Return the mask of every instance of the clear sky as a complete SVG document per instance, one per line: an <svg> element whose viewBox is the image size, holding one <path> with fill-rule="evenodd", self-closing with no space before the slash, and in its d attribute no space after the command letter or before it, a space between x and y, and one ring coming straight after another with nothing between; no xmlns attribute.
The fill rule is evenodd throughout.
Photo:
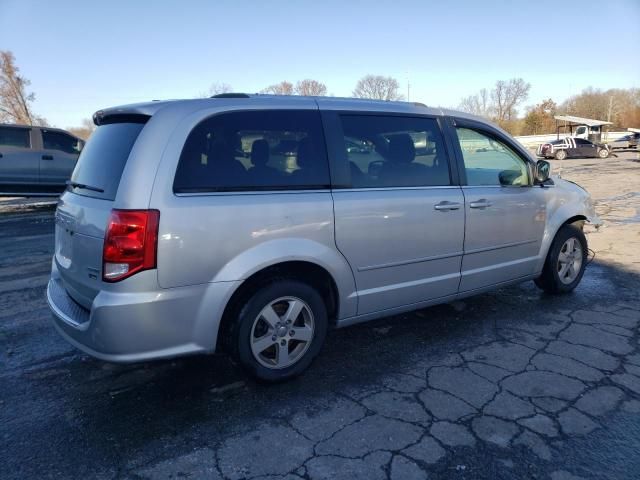
<svg viewBox="0 0 640 480"><path fill-rule="evenodd" d="M532 84L528 105L550 96L559 102L589 86L606 89L640 87L640 0L596 0L554 1L543 0L367 1L330 0L178 1L64 1L0 0L0 49L13 50L22 74L32 81L31 90L36 93L35 112L59 127L77 126L99 108L154 99L195 97L216 81L231 84L235 91L255 92L273 83L311 78L323 81L333 95L349 96L359 78L368 73L394 76L401 82L405 96L407 76L411 84L411 99L435 106L456 106L461 98L504 78L521 77Z"/></svg>

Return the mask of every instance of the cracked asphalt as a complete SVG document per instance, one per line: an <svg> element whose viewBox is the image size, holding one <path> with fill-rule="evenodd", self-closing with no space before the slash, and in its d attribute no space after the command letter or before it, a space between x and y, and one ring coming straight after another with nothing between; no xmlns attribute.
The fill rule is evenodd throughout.
<svg viewBox="0 0 640 480"><path fill-rule="evenodd" d="M53 329L44 297L53 245L53 208L44 204L0 206L0 469L2 478L110 478L313 479L536 478L562 480L581 478L631 479L640 477L640 170L635 152L608 159L565 160L560 166L562 177L577 181L591 191L606 225L601 230L586 229L595 256L580 286L569 296L546 296L530 282L457 302L330 332L324 349L306 375L284 385L264 386L249 379L223 356L199 357L124 366L95 361L67 344Z"/></svg>

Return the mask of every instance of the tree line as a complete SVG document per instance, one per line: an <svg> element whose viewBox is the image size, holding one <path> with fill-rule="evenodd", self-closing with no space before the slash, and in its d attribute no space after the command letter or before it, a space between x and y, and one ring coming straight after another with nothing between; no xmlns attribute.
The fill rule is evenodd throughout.
<svg viewBox="0 0 640 480"><path fill-rule="evenodd" d="M507 80L499 80L490 88L482 88L476 93L462 98L457 109L489 119L514 135L529 135L555 132L554 116L558 113L610 121L613 129L623 129L631 126L640 128L640 88L603 90L590 87L558 104L551 97L537 104L523 107L529 96L531 84L519 77ZM31 82L21 75L11 51L0 51L0 123L11 123L31 125L47 125L46 119L34 113L32 107L35 97L34 92L27 92ZM352 92L353 97L391 101L404 100L398 80L390 76L369 74L359 79ZM317 80L308 78L294 82L285 80L265 87L259 93L280 95L329 96L327 85ZM81 126L66 128L76 135L86 139L93 131L95 127L91 119L83 119ZM198 95L204 97L233 92L232 86L226 83L218 82L211 85L209 91Z"/></svg>
<svg viewBox="0 0 640 480"><path fill-rule="evenodd" d="M556 126L554 116L560 114L608 121L613 123L608 130L623 129L630 127L640 127L640 88L602 90L590 87L558 104L550 97L536 104L525 107L523 116L519 116L519 109L528 98L531 85L519 77L505 81L497 81L492 89L483 88L476 94L463 98L458 106L459 110L485 117L499 125L513 135L535 135L555 132Z"/></svg>
<svg viewBox="0 0 640 480"><path fill-rule="evenodd" d="M394 78L389 76L375 75L367 75L359 79L352 93L352 97L375 99L390 101L404 100L404 97L400 93L400 83ZM326 84L314 79L304 79L294 83L286 80L267 86L258 92L263 94L286 95L315 96L328 96L328 90ZM233 88L228 83L213 83L207 93L200 95L203 97L212 96L220 94L232 92Z"/></svg>

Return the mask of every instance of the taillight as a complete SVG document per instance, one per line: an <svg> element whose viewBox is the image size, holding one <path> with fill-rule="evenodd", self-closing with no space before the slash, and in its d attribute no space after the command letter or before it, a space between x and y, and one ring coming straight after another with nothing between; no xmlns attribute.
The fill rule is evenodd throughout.
<svg viewBox="0 0 640 480"><path fill-rule="evenodd" d="M157 241L160 211L156 210L123 210L113 209L109 218L106 230L103 252L103 280L107 282L116 282L128 277L140 271L156 268Z"/></svg>

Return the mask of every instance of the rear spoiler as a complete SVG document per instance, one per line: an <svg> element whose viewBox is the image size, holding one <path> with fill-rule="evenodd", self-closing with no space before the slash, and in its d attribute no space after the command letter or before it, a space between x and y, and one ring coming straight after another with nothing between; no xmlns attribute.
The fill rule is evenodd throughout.
<svg viewBox="0 0 640 480"><path fill-rule="evenodd" d="M137 123L144 124L151 118L151 115L127 113L115 113L99 111L93 115L93 121L96 126L117 123Z"/></svg>

